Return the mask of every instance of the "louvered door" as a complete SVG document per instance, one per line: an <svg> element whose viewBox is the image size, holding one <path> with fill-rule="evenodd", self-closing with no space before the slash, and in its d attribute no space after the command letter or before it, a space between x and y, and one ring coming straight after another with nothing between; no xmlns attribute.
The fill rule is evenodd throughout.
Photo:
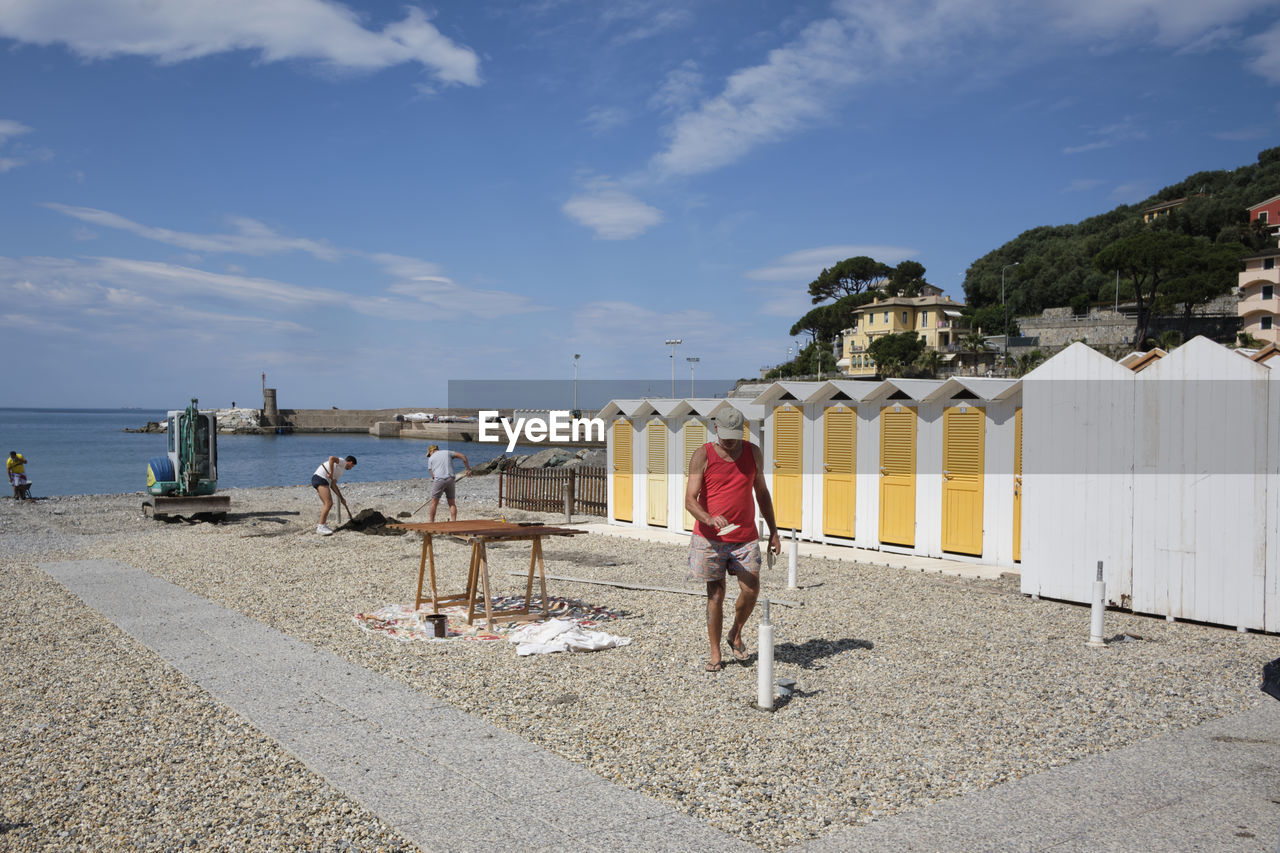
<svg viewBox="0 0 1280 853"><path fill-rule="evenodd" d="M665 527L667 523L668 498L667 493L667 427L661 419L655 419L646 424L646 481L647 505L646 520L649 525Z"/></svg>
<svg viewBox="0 0 1280 853"><path fill-rule="evenodd" d="M985 414L981 407L948 407L943 417L942 524L942 547L944 551L980 556L982 552Z"/></svg>
<svg viewBox="0 0 1280 853"><path fill-rule="evenodd" d="M840 405L826 410L823 416L823 531L825 535L852 538L854 534L854 524L856 468L856 414L851 408Z"/></svg>
<svg viewBox="0 0 1280 853"><path fill-rule="evenodd" d="M799 530L801 525L802 509L802 437L803 415L801 409L788 405L774 410L773 449L773 498L776 522L779 528Z"/></svg>
<svg viewBox="0 0 1280 853"><path fill-rule="evenodd" d="M881 411L880 524L880 542L914 548L916 457L916 408L895 405Z"/></svg>
<svg viewBox="0 0 1280 853"><path fill-rule="evenodd" d="M614 421L612 426L613 444L613 483L614 519L622 521L633 521L633 453L632 426L629 420L619 419Z"/></svg>

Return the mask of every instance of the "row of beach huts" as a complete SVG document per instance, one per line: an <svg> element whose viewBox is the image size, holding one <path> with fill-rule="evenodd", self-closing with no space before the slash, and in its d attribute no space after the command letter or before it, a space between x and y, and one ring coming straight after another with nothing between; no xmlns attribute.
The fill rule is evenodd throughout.
<svg viewBox="0 0 1280 853"><path fill-rule="evenodd" d="M1280 630L1280 349L1243 353L1198 337L1172 352L1136 354L1117 362L1077 342L1020 379L983 378L852 380L774 383L755 398L613 400L599 414L607 422L608 512L610 523L683 532L693 527L684 505L685 476L692 451L708 440L707 420L725 405L745 415L744 436L761 447L779 528L807 541L1018 568L1023 594L1089 603L1100 560L1110 605L1137 612L1253 630Z"/></svg>

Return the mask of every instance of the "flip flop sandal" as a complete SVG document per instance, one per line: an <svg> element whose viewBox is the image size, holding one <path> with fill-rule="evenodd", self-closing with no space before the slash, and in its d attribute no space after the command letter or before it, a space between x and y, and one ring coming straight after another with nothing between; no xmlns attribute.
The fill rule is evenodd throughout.
<svg viewBox="0 0 1280 853"><path fill-rule="evenodd" d="M734 657L740 661L744 661L749 658L749 654L743 642L740 637L739 644L735 646L731 641L729 646Z"/></svg>
<svg viewBox="0 0 1280 853"><path fill-rule="evenodd" d="M720 672L723 668L723 664L722 660L717 662L708 662L705 666L705 672Z"/></svg>

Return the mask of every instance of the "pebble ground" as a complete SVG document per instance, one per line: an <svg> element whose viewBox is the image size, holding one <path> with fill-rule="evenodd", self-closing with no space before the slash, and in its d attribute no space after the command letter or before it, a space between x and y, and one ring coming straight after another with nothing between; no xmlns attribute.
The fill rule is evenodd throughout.
<svg viewBox="0 0 1280 853"><path fill-rule="evenodd" d="M1255 701L1262 663L1280 656L1280 638L1113 612L1107 615L1107 634L1142 637L1088 649L1089 609L1021 596L1015 577L974 581L841 562L800 559L800 591L785 590L785 567L765 573L764 593L802 606L774 606L776 674L797 680L797 692L772 714L756 711L755 617L746 633L751 659L707 674L703 598L552 580L550 590L625 612L605 629L634 638L625 648L590 654L519 657L502 643L399 643L357 630L352 614L412 600L420 548L417 536L315 535L318 501L309 487L232 490L232 514L224 524L165 523L140 516L140 494L0 502L0 692L0 850L203 849L272 850L403 850L413 846L43 575L40 561L109 557L130 564L490 721L574 762L770 851L1245 709ZM546 541L549 574L687 589L684 548L599 536ZM394 514L411 511L427 498L426 480L348 484L350 506ZM476 477L459 482L461 518L558 519L496 508L496 478ZM498 591L517 591L528 545L492 546L491 567ZM445 541L437 549L442 588L461 588L467 564L466 546Z"/></svg>

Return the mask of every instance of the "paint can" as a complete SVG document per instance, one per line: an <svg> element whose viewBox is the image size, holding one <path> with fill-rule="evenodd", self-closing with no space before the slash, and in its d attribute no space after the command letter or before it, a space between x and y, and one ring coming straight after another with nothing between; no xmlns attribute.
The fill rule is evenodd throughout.
<svg viewBox="0 0 1280 853"><path fill-rule="evenodd" d="M436 638L445 638L447 635L447 617L443 614L428 614L423 617L426 624Z"/></svg>

